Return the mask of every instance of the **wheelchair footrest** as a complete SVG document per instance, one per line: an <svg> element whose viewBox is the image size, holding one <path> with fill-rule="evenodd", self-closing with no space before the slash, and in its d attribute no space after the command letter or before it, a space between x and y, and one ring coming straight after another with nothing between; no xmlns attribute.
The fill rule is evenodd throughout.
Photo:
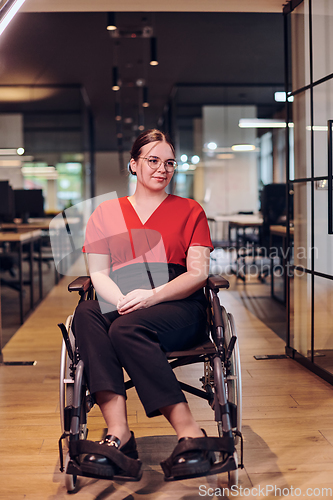
<svg viewBox="0 0 333 500"><path fill-rule="evenodd" d="M141 469L142 465L141 460L130 458L114 447L100 444L92 441L84 440L73 440L69 446L71 460L70 460L66 471L68 474L109 479L119 479L129 481L137 481L141 479L142 473ZM93 454L105 457L109 460L110 465L102 465L94 463L85 462L81 459L81 455L87 454Z"/></svg>
<svg viewBox="0 0 333 500"><path fill-rule="evenodd" d="M213 475L228 471L237 469L237 465L233 457L234 449L234 441L233 437L227 436L221 437L211 437L195 438L178 443L170 457L161 463L161 466L165 475L165 481L171 481L202 476L205 475ZM194 465L193 467L187 464L184 465L176 463L177 459L190 451L195 452L202 451L207 452L207 461L198 466ZM215 462L214 452L220 452L223 459L219 462Z"/></svg>
<svg viewBox="0 0 333 500"><path fill-rule="evenodd" d="M140 471L139 475L135 477L129 476L125 474L114 474L113 469L108 471L104 466L94 465L93 468L87 464L82 463L78 464L74 461L70 460L67 467L66 473L75 476L80 476L92 478L109 480L132 481L139 481L142 476L142 472ZM111 472L108 475L107 472Z"/></svg>
<svg viewBox="0 0 333 500"><path fill-rule="evenodd" d="M209 471L204 473L204 476L214 475L238 469L233 456L232 455L227 457L227 459L223 461L217 462L211 465L211 467ZM167 477L165 475L165 481L174 481L184 479L186 479L186 477L175 477L171 476ZM189 479L202 476L202 474L194 474L187 477Z"/></svg>

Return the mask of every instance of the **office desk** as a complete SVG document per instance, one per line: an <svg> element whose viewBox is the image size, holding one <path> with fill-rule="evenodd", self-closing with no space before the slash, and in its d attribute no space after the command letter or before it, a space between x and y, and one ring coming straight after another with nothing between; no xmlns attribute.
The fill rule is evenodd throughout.
<svg viewBox="0 0 333 500"><path fill-rule="evenodd" d="M245 234L245 230L249 228L257 229L261 227L263 223L263 218L259 215L254 215L256 214L251 215L239 214L240 215L230 216L229 219L229 238L231 242L231 230L234 229L236 230L236 248L238 245L239 241L244 241Z"/></svg>
<svg viewBox="0 0 333 500"><path fill-rule="evenodd" d="M284 304L286 303L287 281L287 273L289 268L288 264L291 257L290 252L287 247L287 227L280 225L271 225L270 228L270 249L271 271L271 296L275 299ZM283 294L282 299L275 294L274 289L274 260L272 254L272 249L276 247L273 246L273 236L276 236L282 240L282 245L279 253L282 258L283 282ZM289 231L290 235L290 239L293 240L294 232L294 228L290 226Z"/></svg>
<svg viewBox="0 0 333 500"><path fill-rule="evenodd" d="M228 229L229 227L229 220L230 216L215 215L217 216L213 216L207 217L208 222L210 230L211 237L212 243L214 248L228 248L230 245Z"/></svg>
<svg viewBox="0 0 333 500"><path fill-rule="evenodd" d="M233 242L231 232L234 228L236 232L235 240L236 258L236 273L237 278L241 278L245 283L246 271L245 252L240 253L241 248L246 246L246 230L251 228L252 229L258 229L262 226L263 220L261 216L255 214L251 215L243 214L232 216L229 219L229 238L230 242ZM242 257L242 266L244 269L244 274L240 273L240 262L239 262Z"/></svg>
<svg viewBox="0 0 333 500"><path fill-rule="evenodd" d="M257 214L237 214L233 215L216 215L213 217L208 217L208 221L214 225L221 223L221 232L222 236L221 240L225 240L224 235L228 234L226 241L228 242L228 246L232 246L232 240L231 233L232 229L236 229L236 235L235 242L237 248L237 243L240 237L244 235L247 228L257 228L261 226L263 222L263 220L261 216ZM214 226L213 229L212 239L219 239L214 237L218 232ZM224 227L227 224L227 232Z"/></svg>
<svg viewBox="0 0 333 500"><path fill-rule="evenodd" d="M17 251L19 260L19 293L20 315L20 321L23 325L25 314L24 316L23 296L24 292L23 285L24 285L23 278L23 245L28 245L29 249L29 273L30 295L30 307L29 311L35 308L33 282L33 245L36 241L38 244L39 259L38 263L39 275L39 302L42 298L43 293L42 286L41 252L41 238L42 232L39 228L38 230L19 232L0 232L0 244L3 248L7 243Z"/></svg>
<svg viewBox="0 0 333 500"><path fill-rule="evenodd" d="M15 230L19 232L31 231L40 229L41 230L48 231L49 229L49 225L51 221L51 219L39 219L33 220L33 218L30 222L24 223L1 223L1 229L5 231L15 231Z"/></svg>

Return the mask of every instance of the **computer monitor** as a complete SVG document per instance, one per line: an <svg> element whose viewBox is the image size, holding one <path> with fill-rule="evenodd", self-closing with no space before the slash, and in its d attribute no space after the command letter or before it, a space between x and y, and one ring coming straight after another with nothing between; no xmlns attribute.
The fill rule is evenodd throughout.
<svg viewBox="0 0 333 500"><path fill-rule="evenodd" d="M5 181L0 181L0 222L12 222L15 215L14 202L14 196L13 191L10 185L8 180L3 180Z"/></svg>
<svg viewBox="0 0 333 500"><path fill-rule="evenodd" d="M260 199L261 203L261 212L264 220L264 224L271 225L277 224L282 216L286 216L287 203L286 202L286 183L275 183L273 184L269 184L264 186L262 191Z"/></svg>
<svg viewBox="0 0 333 500"><path fill-rule="evenodd" d="M27 190L23 189L14 190L15 212L15 217L22 218L23 222L27 222L29 217L44 217L44 199L42 189L35 189Z"/></svg>

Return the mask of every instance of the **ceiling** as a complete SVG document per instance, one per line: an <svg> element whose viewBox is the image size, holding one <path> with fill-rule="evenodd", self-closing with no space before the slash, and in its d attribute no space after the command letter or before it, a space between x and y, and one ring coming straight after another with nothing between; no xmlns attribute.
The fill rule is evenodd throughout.
<svg viewBox="0 0 333 500"><path fill-rule="evenodd" d="M139 1L127 0L121 2L122 12L116 12L117 27L126 32L136 32L144 27L150 27L157 39L159 66L150 66L150 39L138 36L114 38L106 29L107 11L116 11L116 1L95 0L91 11L91 1L27 0L23 8L0 39L0 112L44 113L75 112L82 107L82 94L91 108L95 124L95 148L101 151L116 150L119 143L117 136L121 130L124 150L128 148L142 119L145 127L164 126L171 121L179 129L190 129L194 118L200 117L202 105L242 104L257 104L260 118L272 116L280 108L274 101L274 91L283 89L283 30L282 5L280 0L232 0L205 0L205 12L201 12L203 1L171 0L166 4L173 12L167 11L165 2L154 2L155 13L149 11L150 1L145 2L145 12L137 11ZM117 65L122 83L120 92L112 91L112 68ZM142 109L142 81L148 87L150 107ZM115 120L116 100L121 106L122 123ZM189 4L194 12L179 12ZM229 12L231 6L235 9L244 12Z"/></svg>
<svg viewBox="0 0 333 500"><path fill-rule="evenodd" d="M121 4L116 0L93 0L93 5L91 0L26 0L21 11L28 12L89 12L93 11L98 12L118 11L127 12L143 11L148 12L208 12L260 12L258 13L270 12L281 13L284 1L278 0L205 0L204 4L201 0L145 0L144 5L142 0L122 0Z"/></svg>

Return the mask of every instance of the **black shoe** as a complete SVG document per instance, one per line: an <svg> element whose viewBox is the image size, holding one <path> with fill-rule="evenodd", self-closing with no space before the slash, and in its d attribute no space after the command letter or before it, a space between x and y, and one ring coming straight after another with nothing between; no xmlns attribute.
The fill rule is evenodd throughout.
<svg viewBox="0 0 333 500"><path fill-rule="evenodd" d="M194 450L192 451L187 451L182 454L174 458L173 465L173 472L175 476L182 477L192 477L204 474L210 471L211 466L215 461L215 453L203 450ZM196 438L182 437L184 438L179 439L178 443L181 443L185 441L189 441Z"/></svg>
<svg viewBox="0 0 333 500"><path fill-rule="evenodd" d="M166 480L170 480L183 479L203 476L209 473L215 461L215 454L214 452L203 449L203 441L208 437L203 429L204 437L202 438L192 438L186 437L179 439L178 443L171 456L160 464L164 472Z"/></svg>
<svg viewBox="0 0 333 500"><path fill-rule="evenodd" d="M131 430L131 436L129 440L120 448L120 440L116 436L112 435L108 435L101 441L98 443L102 446L110 446L114 447L128 457L134 459L138 459L138 455L135 438L133 433ZM102 455L96 454L89 454L84 457L84 461L85 465L92 466L95 471L95 466L102 467L104 475L105 474L108 476L120 475L124 472L118 467L110 461L108 458Z"/></svg>

